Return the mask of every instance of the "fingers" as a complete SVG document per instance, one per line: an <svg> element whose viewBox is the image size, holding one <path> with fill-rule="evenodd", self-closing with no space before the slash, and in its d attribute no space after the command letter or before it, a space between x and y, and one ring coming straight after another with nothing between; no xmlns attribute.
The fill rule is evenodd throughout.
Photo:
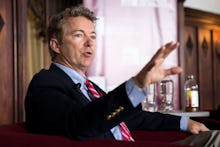
<svg viewBox="0 0 220 147"><path fill-rule="evenodd" d="M209 131L209 130L204 124L200 123L198 123L196 127L195 125L194 129L193 127L191 131L193 134L199 134L201 132L205 131Z"/></svg>
<svg viewBox="0 0 220 147"><path fill-rule="evenodd" d="M181 73L183 70L181 67L172 67L174 68L166 69L165 72L165 76L167 76Z"/></svg>
<svg viewBox="0 0 220 147"><path fill-rule="evenodd" d="M200 131L211 131L202 123L200 123L200 129L201 127Z"/></svg>
<svg viewBox="0 0 220 147"><path fill-rule="evenodd" d="M175 42L171 42L165 45L165 49L163 54L163 58L165 58L175 49L179 47L179 43L178 42L174 43Z"/></svg>
<svg viewBox="0 0 220 147"><path fill-rule="evenodd" d="M182 70L183 69L179 67L175 67L168 69L164 69L162 65L165 59L173 50L179 46L179 43L170 42L160 48L150 61L151 62L148 62L138 74L133 78L136 85L138 85L139 88L145 87L151 83L160 81L161 80L165 77L172 74L177 74L181 72Z"/></svg>
<svg viewBox="0 0 220 147"><path fill-rule="evenodd" d="M194 134L199 134L199 130L194 128L194 129L191 130L191 133Z"/></svg>
<svg viewBox="0 0 220 147"><path fill-rule="evenodd" d="M175 42L170 42L160 48L156 53L154 57L153 58L153 59L158 58L164 58L164 59L175 49L179 47L179 43L178 42L174 43Z"/></svg>
<svg viewBox="0 0 220 147"><path fill-rule="evenodd" d="M202 123L197 122L193 120L189 119L188 126L188 131L189 131L193 134L197 134L204 131L209 131L209 129Z"/></svg>

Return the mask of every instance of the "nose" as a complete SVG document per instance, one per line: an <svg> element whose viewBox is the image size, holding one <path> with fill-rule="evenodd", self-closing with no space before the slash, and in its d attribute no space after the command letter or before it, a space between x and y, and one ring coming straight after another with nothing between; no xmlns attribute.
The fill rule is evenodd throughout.
<svg viewBox="0 0 220 147"><path fill-rule="evenodd" d="M87 36L85 42L85 46L88 47L94 46L95 41L91 38L92 37Z"/></svg>

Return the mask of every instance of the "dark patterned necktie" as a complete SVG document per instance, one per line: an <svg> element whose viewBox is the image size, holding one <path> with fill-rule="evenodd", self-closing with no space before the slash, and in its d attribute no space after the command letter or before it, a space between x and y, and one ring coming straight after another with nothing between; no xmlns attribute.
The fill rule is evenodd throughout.
<svg viewBox="0 0 220 147"><path fill-rule="evenodd" d="M124 141L134 141L134 139L132 137L130 132L128 128L124 122L121 122L119 126L120 126L121 133ZM95 89L92 83L87 79L86 81L86 85L88 89L88 94L92 100L94 100L100 97L101 96Z"/></svg>

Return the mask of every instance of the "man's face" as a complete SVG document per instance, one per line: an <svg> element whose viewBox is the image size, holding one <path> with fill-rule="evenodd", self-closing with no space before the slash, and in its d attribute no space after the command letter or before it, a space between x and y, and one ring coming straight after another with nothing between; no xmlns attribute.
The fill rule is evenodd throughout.
<svg viewBox="0 0 220 147"><path fill-rule="evenodd" d="M93 22L84 17L71 17L64 21L65 22L63 26L63 38L62 43L58 45L58 54L57 59L56 61L60 63L73 69L74 69L84 75L87 69L89 65L90 66L92 62L93 61L96 42L96 37L95 28Z"/></svg>

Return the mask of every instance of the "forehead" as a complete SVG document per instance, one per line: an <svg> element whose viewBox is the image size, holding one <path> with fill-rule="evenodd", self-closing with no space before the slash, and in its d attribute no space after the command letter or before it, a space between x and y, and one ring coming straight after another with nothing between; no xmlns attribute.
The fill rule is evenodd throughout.
<svg viewBox="0 0 220 147"><path fill-rule="evenodd" d="M68 18L64 21L63 30L64 33L80 30L81 30L87 33L91 33L95 32L95 28L94 23L90 20L84 17L80 16L76 17L70 17Z"/></svg>

